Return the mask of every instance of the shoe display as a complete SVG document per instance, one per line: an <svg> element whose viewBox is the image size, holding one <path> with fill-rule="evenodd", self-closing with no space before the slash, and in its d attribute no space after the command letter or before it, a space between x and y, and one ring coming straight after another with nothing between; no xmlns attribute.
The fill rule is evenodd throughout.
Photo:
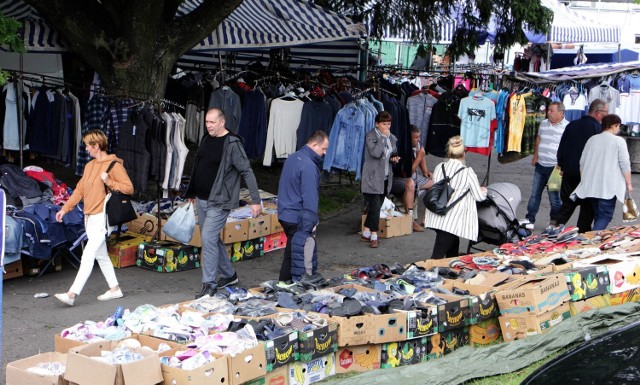
<svg viewBox="0 0 640 385"><path fill-rule="evenodd" d="M70 298L67 293L59 293L54 295L55 298L69 306L73 306L74 304L75 298Z"/></svg>
<svg viewBox="0 0 640 385"><path fill-rule="evenodd" d="M371 249L372 248L377 248L379 247L379 243L378 240L371 240L369 245Z"/></svg>
<svg viewBox="0 0 640 385"><path fill-rule="evenodd" d="M211 297L215 295L217 291L217 284L203 284L203 286L201 292L195 295L195 299L198 299L206 295L210 296Z"/></svg>
<svg viewBox="0 0 640 385"><path fill-rule="evenodd" d="M312 275L304 274L303 274L297 282L305 286L317 286L322 284L326 282L326 281L322 276L321 274L317 273Z"/></svg>
<svg viewBox="0 0 640 385"><path fill-rule="evenodd" d="M122 298L123 297L123 293L119 288L117 291L113 292L109 290L103 294L98 296L97 299L101 301L106 301L114 299Z"/></svg>
<svg viewBox="0 0 640 385"><path fill-rule="evenodd" d="M413 223L413 231L416 232L424 232L424 228L414 220Z"/></svg>
<svg viewBox="0 0 640 385"><path fill-rule="evenodd" d="M235 272L232 277L226 278L220 278L218 281L218 287L223 288L237 284L239 280L237 275Z"/></svg>

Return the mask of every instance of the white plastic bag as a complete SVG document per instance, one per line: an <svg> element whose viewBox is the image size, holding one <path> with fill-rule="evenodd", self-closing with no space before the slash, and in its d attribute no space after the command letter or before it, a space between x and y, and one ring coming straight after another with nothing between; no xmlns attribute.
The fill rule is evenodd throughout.
<svg viewBox="0 0 640 385"><path fill-rule="evenodd" d="M164 225L163 232L168 236L184 244L188 244L192 238L196 222L194 208L192 203L188 203L178 208L177 208Z"/></svg>
<svg viewBox="0 0 640 385"><path fill-rule="evenodd" d="M380 211L381 215L379 216L382 218L392 217L393 215L393 211L395 210L395 206L393 202L386 197L385 197L382 205Z"/></svg>

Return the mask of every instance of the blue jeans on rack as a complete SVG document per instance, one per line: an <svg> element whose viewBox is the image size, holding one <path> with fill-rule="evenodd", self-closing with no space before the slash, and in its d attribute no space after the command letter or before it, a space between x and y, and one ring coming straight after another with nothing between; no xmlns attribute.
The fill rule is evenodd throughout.
<svg viewBox="0 0 640 385"><path fill-rule="evenodd" d="M541 200L542 194L555 167L548 167L542 166L538 163L536 163L533 179L532 188L532 192L528 202L526 218L532 223L535 223L536 216L538 212ZM550 217L553 218L560 208L562 203L559 191L548 191L549 200L551 208L550 213Z"/></svg>

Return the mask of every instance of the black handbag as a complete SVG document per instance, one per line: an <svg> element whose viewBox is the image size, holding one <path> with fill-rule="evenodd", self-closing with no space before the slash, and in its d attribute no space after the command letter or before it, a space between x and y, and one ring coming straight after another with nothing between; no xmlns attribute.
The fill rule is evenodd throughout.
<svg viewBox="0 0 640 385"><path fill-rule="evenodd" d="M447 176L445 171L444 164L442 164L442 169L444 178L432 185L431 189L428 189L423 198L423 203L428 210L438 215L444 215L462 199L469 191L468 190L452 203L448 204L451 197L455 191L450 184L451 179L466 167L461 168L450 177Z"/></svg>
<svg viewBox="0 0 640 385"><path fill-rule="evenodd" d="M118 226L131 221L137 218L137 215L132 204L132 197L128 195L115 190L109 190L105 183L105 190L108 193L105 205L105 214L106 214L109 226ZM116 162L117 161L112 161L106 172L108 173Z"/></svg>

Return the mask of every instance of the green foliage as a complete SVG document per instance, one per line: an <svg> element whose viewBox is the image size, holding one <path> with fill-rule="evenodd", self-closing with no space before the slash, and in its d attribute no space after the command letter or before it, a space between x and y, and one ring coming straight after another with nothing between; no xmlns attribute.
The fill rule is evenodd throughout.
<svg viewBox="0 0 640 385"><path fill-rule="evenodd" d="M539 1L520 0L378 0L371 6L372 0L317 0L316 3L350 16L359 21L367 19L372 20L369 36L375 39L382 39L387 33L394 36L401 36L414 42L436 42L440 40L441 27L449 23L451 19L457 19L458 31L450 48L452 55L456 57L464 53L471 52L478 46L476 39L478 33L486 29L490 23L495 23L496 34L495 39L496 50L503 51L517 43L523 44L527 42L522 26L526 26L537 33L545 33L549 30L553 17L552 11L542 6Z"/></svg>
<svg viewBox="0 0 640 385"><path fill-rule="evenodd" d="M0 12L0 46L4 49L15 52L24 52L25 50L24 44L22 39L18 32L19 28L21 27L21 23L6 17ZM7 82L8 72L0 70L0 85L4 85Z"/></svg>

